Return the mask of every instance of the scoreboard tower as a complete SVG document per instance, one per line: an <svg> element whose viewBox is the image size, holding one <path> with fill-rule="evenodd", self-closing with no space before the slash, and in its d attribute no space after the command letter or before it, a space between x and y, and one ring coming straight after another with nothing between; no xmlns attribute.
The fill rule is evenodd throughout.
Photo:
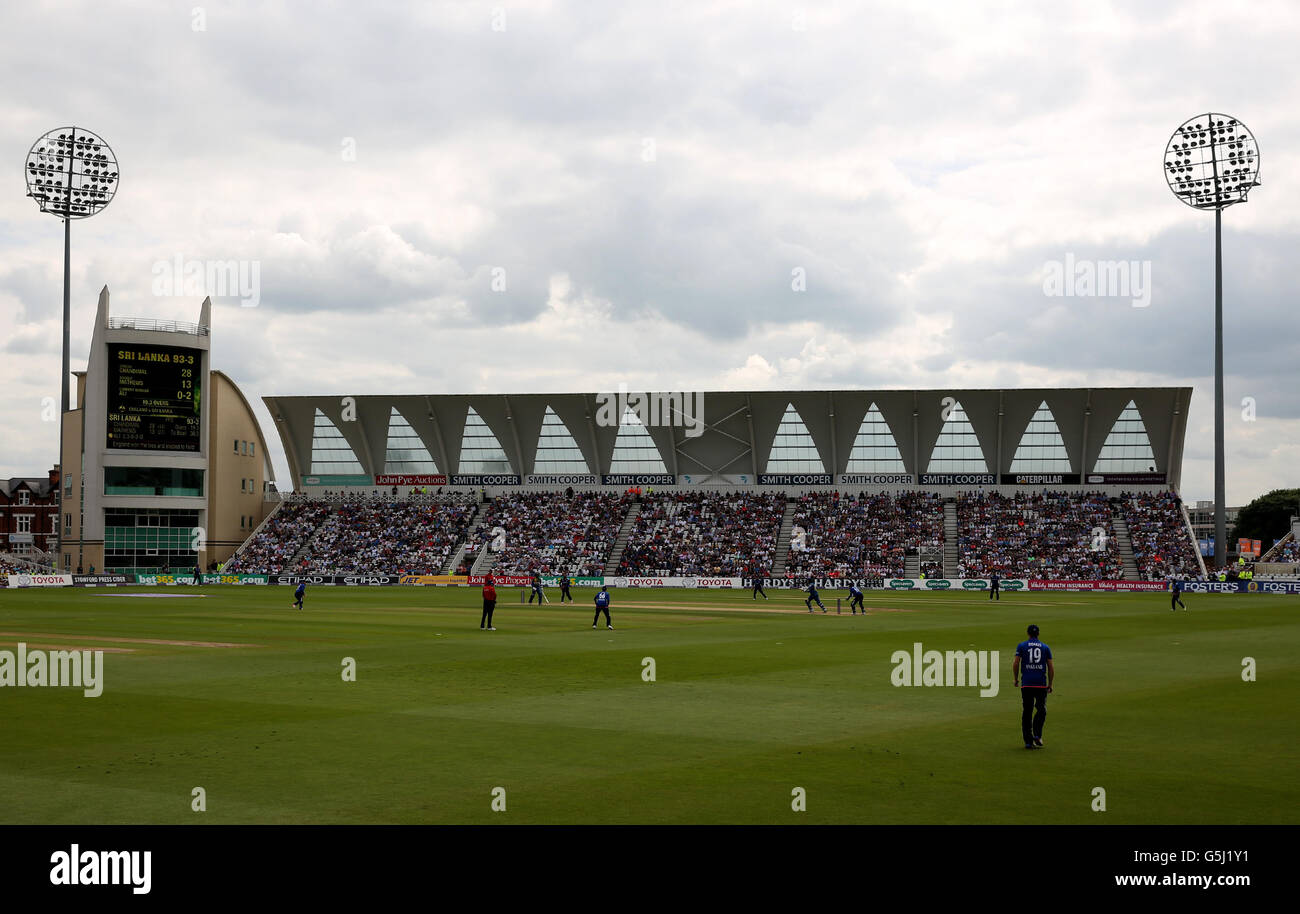
<svg viewBox="0 0 1300 914"><path fill-rule="evenodd" d="M197 564L206 570L229 556L273 507L266 494L274 474L257 420L243 395L226 375L210 369L211 300L202 302L198 323L110 317L107 287L100 294L87 368L78 374L77 408L65 416L62 450L64 517L59 563L63 571L150 574L174 570L189 574Z"/></svg>

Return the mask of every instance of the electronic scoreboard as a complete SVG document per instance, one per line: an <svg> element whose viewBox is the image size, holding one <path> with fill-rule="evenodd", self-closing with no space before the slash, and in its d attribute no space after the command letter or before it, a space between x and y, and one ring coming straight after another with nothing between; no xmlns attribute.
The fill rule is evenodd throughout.
<svg viewBox="0 0 1300 914"><path fill-rule="evenodd" d="M202 349L140 344L109 344L106 447L136 450L198 452L200 448Z"/></svg>

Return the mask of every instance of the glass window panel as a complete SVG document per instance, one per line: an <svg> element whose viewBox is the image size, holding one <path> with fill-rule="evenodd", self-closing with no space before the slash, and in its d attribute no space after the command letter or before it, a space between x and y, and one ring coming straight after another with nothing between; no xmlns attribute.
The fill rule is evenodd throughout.
<svg viewBox="0 0 1300 914"><path fill-rule="evenodd" d="M534 462L534 473L575 474L586 474L590 472L586 460L572 435L562 421L549 405L544 415Z"/></svg>
<svg viewBox="0 0 1300 914"><path fill-rule="evenodd" d="M440 472L435 461L423 441L402 414L394 407L390 407L390 415L384 465L384 472L394 474L436 474Z"/></svg>
<svg viewBox="0 0 1300 914"><path fill-rule="evenodd" d="M765 473L825 473L824 464L807 428L799 413L791 403L787 407L781 419L768 456Z"/></svg>
<svg viewBox="0 0 1300 914"><path fill-rule="evenodd" d="M514 473L510 462L495 435L473 408L469 406L463 433L461 450L457 473L478 475L485 474Z"/></svg>
<svg viewBox="0 0 1300 914"><path fill-rule="evenodd" d="M1145 472L1156 463L1146 428L1134 401L1130 401L1117 419L1100 450L1093 468L1093 472Z"/></svg>
<svg viewBox="0 0 1300 914"><path fill-rule="evenodd" d="M625 409L617 434L610 464L610 472L615 474L638 473L668 473L663 459L649 432L640 421L635 412L630 409Z"/></svg>
<svg viewBox="0 0 1300 914"><path fill-rule="evenodd" d="M310 474L359 474L363 472L361 465L351 447L339 430L318 408L315 412L310 468Z"/></svg>

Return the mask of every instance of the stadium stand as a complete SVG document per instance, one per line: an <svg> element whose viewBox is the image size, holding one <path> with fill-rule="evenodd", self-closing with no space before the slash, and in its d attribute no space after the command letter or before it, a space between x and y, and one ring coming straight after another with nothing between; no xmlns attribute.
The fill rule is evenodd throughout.
<svg viewBox="0 0 1300 914"><path fill-rule="evenodd" d="M1134 556L1141 576L1149 580L1167 579L1171 576L1199 576L1200 572L1193 545L1182 519L1179 497L1173 492L1154 493L1126 493L1120 496L1120 510L1127 523Z"/></svg>
<svg viewBox="0 0 1300 914"><path fill-rule="evenodd" d="M442 573L464 543L462 574L474 565L477 573L602 575L626 519L627 539L615 574L627 576L747 576L754 567L770 572L783 549L785 573L794 577L907 576L910 567L929 577L944 576L936 557L956 540L956 576L985 577L994 570L1006 577L1122 579L1125 575L1113 518L1124 518L1139 576L1148 580L1200 573L1176 495L1171 492L1114 495L1069 492L963 492L947 507L958 523L944 532L944 496L923 490L859 495L828 490L790 497L792 524L806 530L805 550L779 541L787 495L747 488L738 491L678 491L645 496L637 506L629 493L524 491L503 493L479 506L470 493L397 497L381 493L288 498L222 571L273 574ZM507 533L500 554L481 554L499 527Z"/></svg>
<svg viewBox="0 0 1300 914"><path fill-rule="evenodd" d="M466 496L447 496L437 499L395 500L359 497L334 501L302 501L285 505L222 571L252 573L357 574L395 572L436 575L465 536L476 506Z"/></svg>
<svg viewBox="0 0 1300 914"><path fill-rule="evenodd" d="M1300 542L1293 538L1282 544L1272 561L1279 562L1300 562Z"/></svg>
<svg viewBox="0 0 1300 914"><path fill-rule="evenodd" d="M963 493L957 500L960 540L959 577L987 577L993 570L1006 577L1069 579L1122 579L1123 568L1111 520L1113 511L1108 497L1098 493L1043 492L1007 496L997 493ZM1164 518L1172 524L1178 517L1175 512Z"/></svg>
<svg viewBox="0 0 1300 914"><path fill-rule="evenodd" d="M697 575L744 576L751 567L772 568L786 499L783 494L746 491L734 493L703 493L695 492L653 495L645 499L625 547L618 571L620 575L690 576Z"/></svg>
<svg viewBox="0 0 1300 914"><path fill-rule="evenodd" d="M240 573L281 573L333 510L333 506L315 500L284 504L223 568L223 572Z"/></svg>
<svg viewBox="0 0 1300 914"><path fill-rule="evenodd" d="M300 567L305 573L320 574L331 573L354 574L396 572L419 574L437 574L464 537L474 509L468 501L428 504L416 501L378 503L358 502L344 504L315 532L301 558Z"/></svg>
<svg viewBox="0 0 1300 914"><path fill-rule="evenodd" d="M806 494L796 500L794 523L808 532L802 550L792 543L786 562L786 571L797 577L833 577L858 576L905 577L905 556L921 546L942 546L944 537L942 499L936 494L920 492L848 495L836 491ZM941 568L933 563L924 563L921 568L930 576L941 575Z"/></svg>
<svg viewBox="0 0 1300 914"><path fill-rule="evenodd" d="M627 495L585 492L573 493L524 492L499 496L490 503L466 546L465 561L473 562L480 550L493 542L492 531L498 527L505 531L503 547L489 567L494 574L566 574L582 576L600 575L620 528L627 506Z"/></svg>
<svg viewBox="0 0 1300 914"><path fill-rule="evenodd" d="M51 573L55 571L52 560L48 563L38 561L35 556L22 554L15 555L7 554L0 554L0 576L6 576L10 574L32 574Z"/></svg>

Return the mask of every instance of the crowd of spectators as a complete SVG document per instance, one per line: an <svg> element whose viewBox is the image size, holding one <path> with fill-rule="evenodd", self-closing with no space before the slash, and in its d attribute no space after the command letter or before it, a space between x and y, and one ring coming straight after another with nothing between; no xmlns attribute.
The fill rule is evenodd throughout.
<svg viewBox="0 0 1300 914"><path fill-rule="evenodd" d="M848 495L834 491L803 495L797 499L793 522L795 528L786 562L786 572L798 577L865 576L904 577L906 556L920 547L942 547L943 539L943 500L935 493L913 492ZM929 576L942 575L940 566L928 562Z"/></svg>
<svg viewBox="0 0 1300 914"><path fill-rule="evenodd" d="M475 507L467 498L394 501L361 497L336 504L311 501L286 503L239 555L226 564L222 571L243 573L346 574L390 573L438 574L464 538Z"/></svg>
<svg viewBox="0 0 1300 914"><path fill-rule="evenodd" d="M1200 570L1190 533L1181 509L1181 501L1175 493L1167 491L1155 493L1126 493L1120 496L1121 510L1126 522L1135 560L1141 577L1145 579L1160 580L1175 576L1200 576Z"/></svg>
<svg viewBox="0 0 1300 914"><path fill-rule="evenodd" d="M5 579L10 574L15 574L30 573L32 568L22 566L4 556L0 556L0 579Z"/></svg>
<svg viewBox="0 0 1300 914"><path fill-rule="evenodd" d="M1009 496L998 493L961 493L956 501L959 535L959 577L988 577L993 571L1004 577L1070 579L1122 579L1123 567L1112 524L1112 508L1108 497L1099 493L1025 492Z"/></svg>
<svg viewBox="0 0 1300 914"><path fill-rule="evenodd" d="M440 574L454 551L463 540L474 512L474 506L466 501L435 503L408 501L381 503L366 501L343 504L313 535L299 562L300 572L312 574L358 574L377 573Z"/></svg>
<svg viewBox="0 0 1300 914"><path fill-rule="evenodd" d="M465 560L471 565L482 548L497 549L499 554L491 569L494 574L567 574L579 576L598 576L602 574L626 513L630 496L608 493L570 491L563 493L525 492L497 496L484 510L483 518L467 544Z"/></svg>
<svg viewBox="0 0 1300 914"><path fill-rule="evenodd" d="M1300 542L1295 538L1291 538L1287 542L1283 543L1277 554L1270 560L1277 562L1300 562Z"/></svg>
<svg viewBox="0 0 1300 914"><path fill-rule="evenodd" d="M713 493L691 492L651 495L645 498L624 550L617 574L627 576L685 576L708 575L740 577L759 567L768 575L773 565L786 498L782 494L746 491L734 493Z"/></svg>
<svg viewBox="0 0 1300 914"><path fill-rule="evenodd" d="M6 585L9 574L52 574L57 572L53 565L52 560L48 563L38 560L33 556L19 555L0 555L0 586Z"/></svg>
<svg viewBox="0 0 1300 914"><path fill-rule="evenodd" d="M464 567L472 565L480 549L502 545L492 570L502 574L602 575L634 493L568 492L504 493L482 506L474 532L468 528L475 509L471 495L423 496L404 499L381 496L287 501L223 571L250 573L440 573L464 541ZM957 498L959 575L1117 580L1124 573L1112 522L1112 500L1100 493L1026 492L1011 494L964 493ZM747 490L727 493L691 491L645 494L616 573L625 576L742 576L772 573L786 495ZM851 494L829 491L795 497L793 522L805 535L793 537L785 563L786 573L798 577L905 576L907 556L918 554L923 575L943 576L939 555L944 543L943 498L932 492ZM1114 503L1127 521L1138 571L1147 580L1196 574L1199 569L1176 494L1168 492L1118 495ZM1280 561L1300 561L1300 550L1293 542Z"/></svg>
<svg viewBox="0 0 1300 914"><path fill-rule="evenodd" d="M222 570L228 573L259 573L278 574L285 571L285 566L329 517L333 506L313 501L300 501L282 504L279 509L241 550L239 554L225 564Z"/></svg>

